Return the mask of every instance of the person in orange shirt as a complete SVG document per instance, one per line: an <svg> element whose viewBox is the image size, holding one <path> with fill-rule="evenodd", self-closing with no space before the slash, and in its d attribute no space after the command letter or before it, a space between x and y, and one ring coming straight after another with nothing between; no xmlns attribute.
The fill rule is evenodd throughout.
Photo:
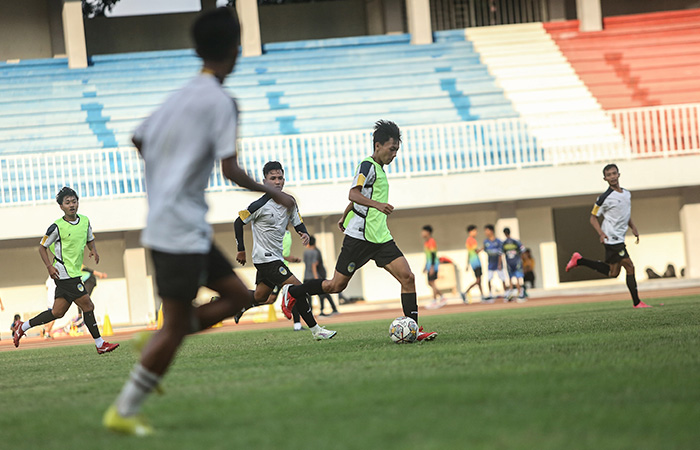
<svg viewBox="0 0 700 450"><path fill-rule="evenodd" d="M433 292L433 301L425 307L428 309L437 309L445 306L446 301L435 284L438 277L439 260L437 256L437 244L432 235L433 229L431 225L427 225L422 228L421 235L424 241L424 250L426 257L426 264L424 269L424 273L427 273L427 281Z"/></svg>
<svg viewBox="0 0 700 450"><path fill-rule="evenodd" d="M480 260L478 254L480 250L478 246L478 242L476 238L478 230L476 225L468 225L467 230L468 236L466 242L466 246L468 253L468 258L467 262L469 267L471 267L476 278L475 282L466 289L464 293L461 294L463 302L468 304L467 296L468 292L474 287L478 286L480 292L482 301L485 299L481 283L482 269Z"/></svg>

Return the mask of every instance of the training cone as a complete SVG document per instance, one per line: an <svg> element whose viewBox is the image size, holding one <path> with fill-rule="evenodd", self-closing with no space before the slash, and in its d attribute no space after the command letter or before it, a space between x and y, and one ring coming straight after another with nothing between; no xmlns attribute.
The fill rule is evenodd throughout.
<svg viewBox="0 0 700 450"><path fill-rule="evenodd" d="M162 303L158 311L157 324L157 329L162 329L163 325L163 316Z"/></svg>
<svg viewBox="0 0 700 450"><path fill-rule="evenodd" d="M110 336L114 335L112 325L108 314L105 314L103 324L102 336Z"/></svg>
<svg viewBox="0 0 700 450"><path fill-rule="evenodd" d="M276 312L275 309L274 304L270 304L272 305L269 305L267 322L276 322L277 320Z"/></svg>

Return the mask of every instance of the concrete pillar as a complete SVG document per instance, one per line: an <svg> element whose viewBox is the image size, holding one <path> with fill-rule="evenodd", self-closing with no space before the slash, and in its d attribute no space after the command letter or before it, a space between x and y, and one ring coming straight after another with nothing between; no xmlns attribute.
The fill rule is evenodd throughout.
<svg viewBox="0 0 700 450"><path fill-rule="evenodd" d="M385 33L384 28L384 17L382 0L365 0L365 6L367 26L367 34L372 35L380 35Z"/></svg>
<svg viewBox="0 0 700 450"><path fill-rule="evenodd" d="M69 68L83 68L87 67L87 54L81 1L77 0L64 0L62 12L63 28L65 48L68 59Z"/></svg>
<svg viewBox="0 0 700 450"><path fill-rule="evenodd" d="M521 208L516 211L520 227L519 231L520 239L524 246L531 249L535 262L536 287L553 288L559 286L559 278L557 248L555 240L554 225L551 207L534 207L532 208Z"/></svg>
<svg viewBox="0 0 700 450"><path fill-rule="evenodd" d="M695 188L687 188L683 193L683 204L680 211L680 221L685 243L685 255L686 259L685 278L700 278L700 188Z"/></svg>
<svg viewBox="0 0 700 450"><path fill-rule="evenodd" d="M499 239L504 240L505 236L503 229L507 227L511 229L511 236L516 239L520 239L520 232L519 221L516 214L516 207L515 202L502 202L497 207L498 217L499 217L495 224L495 234Z"/></svg>
<svg viewBox="0 0 700 450"><path fill-rule="evenodd" d="M544 20L551 21L562 21L567 20L566 13L566 6L564 0L548 0L547 5L548 17Z"/></svg>
<svg viewBox="0 0 700 450"><path fill-rule="evenodd" d="M579 23L579 31L583 32L596 31L601 31L603 28L601 5L601 0L576 0L577 16Z"/></svg>
<svg viewBox="0 0 700 450"><path fill-rule="evenodd" d="M405 33L406 32L403 21L403 14L404 0L382 0L383 7L384 29L387 34Z"/></svg>
<svg viewBox="0 0 700 450"><path fill-rule="evenodd" d="M139 236L140 232L133 231L125 232L125 250L123 258L124 271L127 287L130 321L133 324L147 324L151 318L155 318L155 305L153 297L150 293L146 264L146 250L139 244Z"/></svg>
<svg viewBox="0 0 700 450"><path fill-rule="evenodd" d="M236 8L241 26L241 38L242 56L258 56L262 54L262 49L258 5L256 0L236 0Z"/></svg>
<svg viewBox="0 0 700 450"><path fill-rule="evenodd" d="M406 8L408 27L408 31L411 35L411 44L428 44L432 43L432 35L430 9L429 0L406 0Z"/></svg>

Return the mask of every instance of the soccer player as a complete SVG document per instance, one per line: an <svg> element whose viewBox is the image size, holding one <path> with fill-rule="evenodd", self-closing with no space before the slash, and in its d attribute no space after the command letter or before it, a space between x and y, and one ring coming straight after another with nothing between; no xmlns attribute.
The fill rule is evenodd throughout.
<svg viewBox="0 0 700 450"><path fill-rule="evenodd" d="M253 303L248 306L253 307L269 303L270 298L274 303L274 297L270 296L275 288L288 284L302 284L291 272L284 262L283 251L283 241L288 224L292 224L304 245L309 243L309 235L296 206L290 210L277 203L266 194L249 205L247 209L240 211L234 225L238 253L235 259L244 266L247 261L244 239L244 224L252 223L253 234L253 250L252 259L257 272ZM299 313L310 328L313 338L317 340L331 339L337 332L322 328L315 321L307 297L302 297L296 303ZM266 163L263 169L264 183L282 192L285 183L284 170L281 164L275 160Z"/></svg>
<svg viewBox="0 0 700 450"><path fill-rule="evenodd" d="M193 24L192 31L196 51L203 61L203 70L178 91L168 97L164 103L137 128L132 140L144 160L149 209L146 226L141 237L142 244L151 251L158 293L162 299L163 327L155 333L142 350L141 357L114 403L104 414L103 423L109 430L140 436L151 434L153 429L139 413L144 401L159 384L172 361L185 336L207 328L239 312L252 301L252 294L232 270L232 265L212 242L212 227L206 222L207 204L205 200L205 191L216 160L221 160L221 169L225 177L244 188L268 194L275 202L289 209L296 205L292 197L271 186L259 184L250 178L238 164L236 146L238 111L236 103L221 85L232 70L237 59L240 40L240 25L235 14L224 7L201 13ZM195 308L191 303L202 284L219 293L221 299Z"/></svg>
<svg viewBox="0 0 700 450"><path fill-rule="evenodd" d="M636 239L635 243L639 244L639 233L631 218L631 193L619 185L620 172L616 164L607 164L603 170L604 180L609 184L608 189L597 198L589 219L591 225L598 233L600 242L605 247L605 262L583 258L580 253L574 252L566 267L567 272L576 266L585 266L611 278L617 278L623 266L626 271L626 283L632 298L634 308L647 308L651 307L640 300L634 270L634 265L627 251L625 244L625 234L630 227ZM597 219L602 216L602 226Z"/></svg>
<svg viewBox="0 0 700 450"><path fill-rule="evenodd" d="M303 257L305 265L304 283L310 281L317 279L326 279L327 273L323 261L322 255L320 251L316 246L316 240L314 236L310 236L307 246L307 250L304 251ZM339 313L335 304L332 298L329 294L319 294L320 306L320 315L322 316L335 315ZM330 314L323 313L326 299L332 308L332 310Z"/></svg>
<svg viewBox="0 0 700 450"><path fill-rule="evenodd" d="M464 303L468 303L467 296L470 290L475 287L478 287L481 295L481 301L486 300L481 283L482 275L482 268L480 259L478 253L480 251L476 237L478 233L477 225L468 225L467 230L468 236L465 244L468 252L468 264L472 269L476 278L475 282L470 285L461 296Z"/></svg>
<svg viewBox="0 0 700 450"><path fill-rule="evenodd" d="M484 227L484 230L486 237L483 244L483 248L488 256L488 274L489 296L484 299L484 303L493 303L493 288L492 284L493 278L497 275L503 283L504 289L510 290L510 284L507 280L507 277L503 268L503 263L502 259L503 251L503 245L502 241L496 238L494 231L495 229L493 225L489 224ZM507 297L507 292L505 296Z"/></svg>
<svg viewBox="0 0 700 450"><path fill-rule="evenodd" d="M426 264L423 272L427 274L428 283L432 290L433 294L433 302L426 306L427 309L437 309L445 306L446 301L435 284L438 277L439 263L437 255L437 244L433 236L432 237L433 229L431 225L425 225L421 231L421 235L424 241L424 251L426 258Z"/></svg>
<svg viewBox="0 0 700 450"><path fill-rule="evenodd" d="M77 193L69 187L63 187L56 196L56 200L64 214L49 227L39 246L39 254L56 286L53 306L26 322L20 323L14 338L14 345L18 348L21 338L30 327L46 324L64 316L73 301L83 311L84 321L95 342L98 354L110 353L120 345L108 343L101 337L94 313L94 305L81 280L82 268L85 247L89 248L89 256L98 264L100 259L96 247L91 225L87 217L78 213L79 201ZM49 256L48 250L50 246L53 258Z"/></svg>
<svg viewBox="0 0 700 450"><path fill-rule="evenodd" d="M522 255L525 250L525 248L520 241L511 237L511 230L507 226L503 231L506 238L503 242L503 250L505 255L507 271L511 288L513 287L513 280L515 280L515 284L519 295L518 302L522 302L526 301L524 292L523 275ZM506 299L510 301L510 297Z"/></svg>
<svg viewBox="0 0 700 450"><path fill-rule="evenodd" d="M345 235L341 251L337 261L334 275L331 280L314 280L298 286L286 285L281 290L283 311L289 318L288 311L297 299L310 295L338 293L345 289L354 273L371 260L389 272L401 285L401 300L404 314L418 322L418 311L414 276L406 259L395 243L387 225L387 216L393 212L394 208L388 201L388 180L383 167L392 162L396 156L401 142L401 134L398 126L394 122L381 120L375 123L373 138L373 154L364 159L358 167L349 194L350 203L346 208L339 224ZM431 340L437 336L437 332L425 332L421 326L417 337L418 341Z"/></svg>

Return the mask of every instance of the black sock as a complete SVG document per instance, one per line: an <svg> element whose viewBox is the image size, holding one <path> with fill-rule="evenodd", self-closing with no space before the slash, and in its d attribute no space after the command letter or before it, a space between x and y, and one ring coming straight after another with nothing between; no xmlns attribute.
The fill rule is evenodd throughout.
<svg viewBox="0 0 700 450"><path fill-rule="evenodd" d="M580 265L588 267L608 277L610 273L610 265L601 261L595 261L584 258L578 259L577 265Z"/></svg>
<svg viewBox="0 0 700 450"><path fill-rule="evenodd" d="M322 283L325 280L319 279L315 279L299 285L292 286L288 289L291 296L298 300L299 299L307 295L311 295L309 296L324 294Z"/></svg>
<svg viewBox="0 0 700 450"><path fill-rule="evenodd" d="M638 294L637 285L636 279L634 274L628 274L626 277L626 283L629 290L631 294L634 306L639 305L640 301Z"/></svg>
<svg viewBox="0 0 700 450"><path fill-rule="evenodd" d="M84 324L86 325L92 337L96 339L100 337L99 329L95 319L94 311L90 311L88 312L84 312L83 315Z"/></svg>
<svg viewBox="0 0 700 450"><path fill-rule="evenodd" d="M299 323L300 321L300 315L298 310L297 303L295 303L291 310L292 312L293 319L292 319L294 323Z"/></svg>
<svg viewBox="0 0 700 450"><path fill-rule="evenodd" d="M29 320L30 327L32 327L48 323L57 319L52 313L53 312L49 309Z"/></svg>
<svg viewBox="0 0 700 450"><path fill-rule="evenodd" d="M305 296L297 299L294 308L298 309L298 314L302 317L310 329L318 324L317 323L312 313L312 310L309 301L309 297Z"/></svg>
<svg viewBox="0 0 700 450"><path fill-rule="evenodd" d="M417 296L415 292L413 293L401 293L401 301L404 315L413 319L418 323L418 317Z"/></svg>

